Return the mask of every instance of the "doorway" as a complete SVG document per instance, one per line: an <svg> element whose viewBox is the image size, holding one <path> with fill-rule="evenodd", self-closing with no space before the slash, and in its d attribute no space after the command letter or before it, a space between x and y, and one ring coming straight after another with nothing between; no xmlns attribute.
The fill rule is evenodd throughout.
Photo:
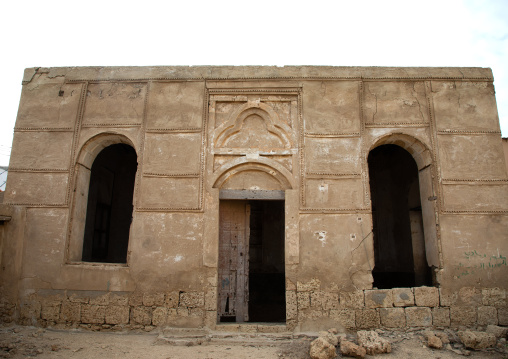
<svg viewBox="0 0 508 359"><path fill-rule="evenodd" d="M219 213L219 263L218 322L286 322L284 242L285 232L284 200L220 200Z"/></svg>

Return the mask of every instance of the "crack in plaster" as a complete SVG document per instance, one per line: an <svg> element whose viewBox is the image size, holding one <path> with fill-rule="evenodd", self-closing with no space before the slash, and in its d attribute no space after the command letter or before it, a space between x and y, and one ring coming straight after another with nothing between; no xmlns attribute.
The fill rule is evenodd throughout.
<svg viewBox="0 0 508 359"><path fill-rule="evenodd" d="M372 122L375 122L375 117L377 113L378 109L377 96L373 93L370 91L370 87L368 85L368 91L372 97L373 96L375 99L375 110L372 116Z"/></svg>
<svg viewBox="0 0 508 359"><path fill-rule="evenodd" d="M460 100L461 102L461 96L459 91L458 90L455 82L453 82L453 88L457 89L456 90L456 92L458 96L457 103L458 101L457 115L459 112L459 110L461 106Z"/></svg>
<svg viewBox="0 0 508 359"><path fill-rule="evenodd" d="M423 123L424 121L425 123L425 119L422 111L420 102L417 96L418 94L415 88L416 83L414 82L413 81L412 90L412 95L418 104L418 106L419 112Z"/></svg>

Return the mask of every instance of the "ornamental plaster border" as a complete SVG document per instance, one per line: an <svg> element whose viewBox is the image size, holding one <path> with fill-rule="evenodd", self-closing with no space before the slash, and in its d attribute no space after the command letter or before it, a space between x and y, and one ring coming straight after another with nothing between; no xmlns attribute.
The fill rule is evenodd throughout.
<svg viewBox="0 0 508 359"><path fill-rule="evenodd" d="M65 83L72 83L87 82L91 83L116 82L185 82L192 81L197 82L206 81L215 82L213 81L227 82L225 81L235 82L263 80L288 81L327 81L325 80L334 81L340 80L345 81L408 81L428 80L441 81L466 81L464 82L477 81L491 82L495 79L491 77L479 77L471 76L467 77L453 76L395 76L391 77L369 76L359 75L361 76L325 76L321 77L317 76L264 76L242 77L174 77L151 77L129 78L116 78L93 80L85 78L65 79ZM31 81L23 81L23 85L27 84Z"/></svg>
<svg viewBox="0 0 508 359"><path fill-rule="evenodd" d="M81 92L79 101L78 106L78 110L76 116L76 121L74 129L73 140L69 166L69 178L67 186L66 204L69 204L71 200L71 194L72 188L74 184L75 170L75 165L78 161L77 156L79 137L84 113L88 83L84 82L81 87ZM72 213L69 217L69 224L72 219ZM72 204L71 213L74 209L74 204Z"/></svg>
<svg viewBox="0 0 508 359"><path fill-rule="evenodd" d="M360 132L339 132L321 133L308 132L304 133L305 138L306 137L313 138L313 137L322 138L356 138L361 136Z"/></svg>
<svg viewBox="0 0 508 359"><path fill-rule="evenodd" d="M493 134L497 135L501 135L501 131L497 130L477 130L473 131L461 130L440 130L436 132L439 135L489 135Z"/></svg>
<svg viewBox="0 0 508 359"><path fill-rule="evenodd" d="M49 168L23 168L13 167L8 169L9 172L18 172L31 173L29 172L36 173L68 173L70 169L66 168L57 168L53 169Z"/></svg>
<svg viewBox="0 0 508 359"><path fill-rule="evenodd" d="M143 172L143 177L150 177L171 178L198 178L200 177L200 173L175 173L169 174L161 173Z"/></svg>
<svg viewBox="0 0 508 359"><path fill-rule="evenodd" d="M133 127L138 127L142 126L142 125L141 121L140 123L90 123L82 124L81 128L93 128L112 127L120 128Z"/></svg>
<svg viewBox="0 0 508 359"><path fill-rule="evenodd" d="M146 128L145 133L197 133L202 132L202 128L197 127L199 128L153 128L147 129Z"/></svg>
<svg viewBox="0 0 508 359"><path fill-rule="evenodd" d="M425 127L429 127L429 122L399 122L379 123L375 123L369 122L371 123L365 123L365 127L368 128L379 128L398 127L402 127L406 128L408 127L412 128Z"/></svg>
<svg viewBox="0 0 508 359"><path fill-rule="evenodd" d="M61 128L41 127L15 127L13 132L73 132L75 128L69 127Z"/></svg>

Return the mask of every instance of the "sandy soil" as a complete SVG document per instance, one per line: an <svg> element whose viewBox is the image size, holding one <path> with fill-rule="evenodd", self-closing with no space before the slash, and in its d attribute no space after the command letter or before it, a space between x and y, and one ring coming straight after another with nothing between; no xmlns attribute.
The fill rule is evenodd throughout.
<svg viewBox="0 0 508 359"><path fill-rule="evenodd" d="M309 342L313 339L307 335L289 336L265 335L261 338L251 335L211 333L211 340L198 344L202 340L198 338L187 340L173 337L171 334L154 332L94 332L81 329L67 330L46 329L30 327L13 326L0 328L0 358L75 358L79 359L90 358L113 358L132 359L136 358L187 359L222 359L231 358L240 359L245 358L268 359L275 358L298 359L308 359ZM387 337L392 343L393 353L377 356L382 358L399 359L415 358L450 359L465 356L448 350L435 350L427 348L423 343L420 334L416 333L388 333ZM494 350L469 352L470 358L503 358L508 359L508 355Z"/></svg>

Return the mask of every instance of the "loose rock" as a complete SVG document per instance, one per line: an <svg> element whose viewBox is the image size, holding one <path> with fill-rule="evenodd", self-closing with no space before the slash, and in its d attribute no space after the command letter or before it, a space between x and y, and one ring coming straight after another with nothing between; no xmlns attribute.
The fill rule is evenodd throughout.
<svg viewBox="0 0 508 359"><path fill-rule="evenodd" d="M321 332L320 331L319 336L329 342L331 345L336 346L338 345L339 341L338 337L335 335L329 332Z"/></svg>
<svg viewBox="0 0 508 359"><path fill-rule="evenodd" d="M310 357L313 359L332 359L336 357L336 350L335 346L330 343L323 337L319 337L310 343Z"/></svg>
<svg viewBox="0 0 508 359"><path fill-rule="evenodd" d="M441 339L434 335L433 336L429 336L428 341L428 346L431 348L438 349L442 349L443 345Z"/></svg>
<svg viewBox="0 0 508 359"><path fill-rule="evenodd" d="M438 349L442 349L443 345L443 341L439 338L435 332L428 330L427 330L422 333L426 341L428 347L431 348Z"/></svg>
<svg viewBox="0 0 508 359"><path fill-rule="evenodd" d="M506 338L508 334L508 328L494 325L488 325L485 332L493 334L497 339L502 338Z"/></svg>
<svg viewBox="0 0 508 359"><path fill-rule="evenodd" d="M340 349L342 356L348 357L361 358L365 358L366 352L365 348L364 348L346 340L342 340L341 342Z"/></svg>
<svg viewBox="0 0 508 359"><path fill-rule="evenodd" d="M474 331L467 330L463 331L457 332L460 339L465 346L465 347L477 350L485 349L496 345L496 338L494 334Z"/></svg>
<svg viewBox="0 0 508 359"><path fill-rule="evenodd" d="M359 345L365 348L367 354L372 355L383 353L391 353L391 344L385 339L381 337L374 331L358 331L357 336Z"/></svg>
<svg viewBox="0 0 508 359"><path fill-rule="evenodd" d="M447 334L442 332L434 332L435 336L439 338L441 340L442 344L449 344L450 342L449 338Z"/></svg>

